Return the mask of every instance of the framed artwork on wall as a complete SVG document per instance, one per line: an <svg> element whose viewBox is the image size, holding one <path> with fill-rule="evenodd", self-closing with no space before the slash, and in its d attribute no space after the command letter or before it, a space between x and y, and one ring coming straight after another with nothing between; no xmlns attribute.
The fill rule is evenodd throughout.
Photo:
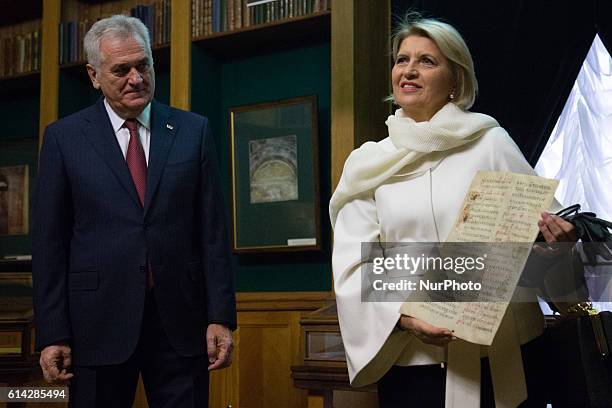
<svg viewBox="0 0 612 408"><path fill-rule="evenodd" d="M0 235L17 235L28 234L29 188L29 167L25 165L13 166L0 167Z"/></svg>
<svg viewBox="0 0 612 408"><path fill-rule="evenodd" d="M230 109L231 164L232 176L232 239L234 252L267 252L320 250L321 242L318 160L317 110L315 95L281 101L238 107Z"/></svg>

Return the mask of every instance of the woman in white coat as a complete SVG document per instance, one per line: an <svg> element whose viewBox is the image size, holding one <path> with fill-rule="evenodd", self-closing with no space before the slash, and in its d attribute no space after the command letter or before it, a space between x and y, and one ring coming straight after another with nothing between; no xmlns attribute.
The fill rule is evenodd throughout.
<svg viewBox="0 0 612 408"><path fill-rule="evenodd" d="M361 386L378 382L380 407L440 407L445 405L457 407L492 406L546 406L538 378L542 375L538 337L543 333L544 321L537 303L514 304L504 318L512 319L510 333L482 353L490 359L483 359L480 392L462 380L461 374L448 379L445 365L449 343L456 341L451 331L399 313L400 303L380 302L362 302L361 269L365 267L361 252L361 244L367 242L443 242L449 234L472 178L479 169L535 174L505 130L490 116L469 112L475 98L477 86L471 55L461 35L449 24L411 14L403 22L392 38L394 64L391 72L394 103L400 107L387 121L389 136L380 142L368 142L354 151L346 161L342 177L330 203L330 214L334 233L333 270L340 326L345 347L351 385ZM572 224L554 215L543 213L538 225L547 242L577 241ZM520 372L508 368L513 349L525 368L526 389L521 364L515 365ZM509 385L510 381L518 383L516 387Z"/></svg>

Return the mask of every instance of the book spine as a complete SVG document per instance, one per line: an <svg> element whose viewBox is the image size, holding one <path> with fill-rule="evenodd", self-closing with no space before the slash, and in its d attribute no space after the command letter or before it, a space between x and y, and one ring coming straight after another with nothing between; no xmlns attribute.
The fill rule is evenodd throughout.
<svg viewBox="0 0 612 408"><path fill-rule="evenodd" d="M5 75L5 67L7 62L5 52L5 43L4 38L0 36L0 77L4 77Z"/></svg>
<svg viewBox="0 0 612 408"><path fill-rule="evenodd" d="M212 0L213 2L213 31L216 33L221 32L221 3L220 5L221 0Z"/></svg>
<svg viewBox="0 0 612 408"><path fill-rule="evenodd" d="M64 61L65 63L69 63L73 60L71 60L72 54L71 56L72 37L71 33L72 21L69 21L65 23L64 32L65 41L64 42Z"/></svg>
<svg viewBox="0 0 612 408"><path fill-rule="evenodd" d="M212 33L212 0L202 0L202 19L203 23L202 30L202 35L206 36Z"/></svg>
<svg viewBox="0 0 612 408"><path fill-rule="evenodd" d="M165 9L164 7L165 13L165 19L164 24L165 22L165 39L164 43L166 43L166 44L170 42L171 28L171 23L170 25L171 17L171 11L172 13L170 0L164 0L165 4Z"/></svg>
<svg viewBox="0 0 612 408"><path fill-rule="evenodd" d="M87 21L81 21L79 27L79 33L78 40L80 53L79 54L79 61L84 61L85 59L84 44L84 37L87 32Z"/></svg>
<svg viewBox="0 0 612 408"><path fill-rule="evenodd" d="M64 23L60 23L59 26L59 63L60 65L64 63L63 58L63 43L64 39L63 32Z"/></svg>
<svg viewBox="0 0 612 408"><path fill-rule="evenodd" d="M64 51L63 49L64 55L64 63L69 63L70 61L70 29L68 21L64 26Z"/></svg>
<svg viewBox="0 0 612 408"><path fill-rule="evenodd" d="M204 12L205 14L205 5L203 0L192 0L196 2L196 11L197 15L195 21L197 26L195 32L195 33L197 37L201 37L204 33L205 17Z"/></svg>
<svg viewBox="0 0 612 408"><path fill-rule="evenodd" d="M148 25L150 33L150 40L151 44L155 44L154 38L155 32L155 5L153 4L149 4L147 8L148 12Z"/></svg>
<svg viewBox="0 0 612 408"><path fill-rule="evenodd" d="M224 0L226 9L225 10L226 22L224 31L230 31L232 28L232 23L233 13L232 4L233 4L232 0Z"/></svg>
<svg viewBox="0 0 612 408"><path fill-rule="evenodd" d="M16 66L14 47L15 40L14 37L9 37L7 43L7 56L8 66L7 75L13 75L15 72L15 64Z"/></svg>
<svg viewBox="0 0 612 408"><path fill-rule="evenodd" d="M16 72L18 73L22 73L24 72L25 64L25 41L23 36L21 35L17 35L16 46L17 65Z"/></svg>
<svg viewBox="0 0 612 408"><path fill-rule="evenodd" d="M206 35L210 35L213 31L212 26L212 0L205 0L206 6L206 29L205 31Z"/></svg>
<svg viewBox="0 0 612 408"><path fill-rule="evenodd" d="M243 27L242 18L242 0L234 0L235 10L234 14L235 18L235 29L239 29Z"/></svg>
<svg viewBox="0 0 612 408"><path fill-rule="evenodd" d="M221 19L221 32L223 32L227 31L227 0L220 0L221 6L221 13L220 11Z"/></svg>
<svg viewBox="0 0 612 408"><path fill-rule="evenodd" d="M35 50L34 53L34 70L38 71L39 69L40 71L40 37L41 39L40 33L40 29L34 32L34 38L33 38ZM2 54L0 51L0 55Z"/></svg>
<svg viewBox="0 0 612 408"><path fill-rule="evenodd" d="M197 0L191 0L191 37L193 38L197 37L197 25L196 21L197 17Z"/></svg>
<svg viewBox="0 0 612 408"><path fill-rule="evenodd" d="M33 70L32 67L32 32L28 32L24 37L25 46L24 47L25 51L24 62L24 72L30 72Z"/></svg>
<svg viewBox="0 0 612 408"><path fill-rule="evenodd" d="M77 33L77 21L71 21L70 32L71 37L70 44L71 45L70 50L70 54L71 62L76 62L77 60L77 40L78 42Z"/></svg>

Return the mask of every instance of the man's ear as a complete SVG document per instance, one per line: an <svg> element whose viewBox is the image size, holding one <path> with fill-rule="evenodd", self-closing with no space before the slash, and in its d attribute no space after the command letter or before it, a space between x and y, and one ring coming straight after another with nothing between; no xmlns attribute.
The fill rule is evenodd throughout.
<svg viewBox="0 0 612 408"><path fill-rule="evenodd" d="M89 77L92 83L92 86L96 89L100 89L100 84L96 78L96 73L95 69L91 64L87 64L86 66Z"/></svg>

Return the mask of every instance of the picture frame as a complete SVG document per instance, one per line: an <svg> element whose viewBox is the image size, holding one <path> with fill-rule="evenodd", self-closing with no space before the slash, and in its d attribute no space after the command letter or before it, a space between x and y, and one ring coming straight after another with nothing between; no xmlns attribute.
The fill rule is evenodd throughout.
<svg viewBox="0 0 612 408"><path fill-rule="evenodd" d="M29 221L28 217L29 205L29 165L17 165L0 167L0 235L24 235L29 233Z"/></svg>
<svg viewBox="0 0 612 408"><path fill-rule="evenodd" d="M321 250L321 231L319 186L317 105L315 95L272 102L230 108L231 169L232 185L232 248L235 253Z"/></svg>

